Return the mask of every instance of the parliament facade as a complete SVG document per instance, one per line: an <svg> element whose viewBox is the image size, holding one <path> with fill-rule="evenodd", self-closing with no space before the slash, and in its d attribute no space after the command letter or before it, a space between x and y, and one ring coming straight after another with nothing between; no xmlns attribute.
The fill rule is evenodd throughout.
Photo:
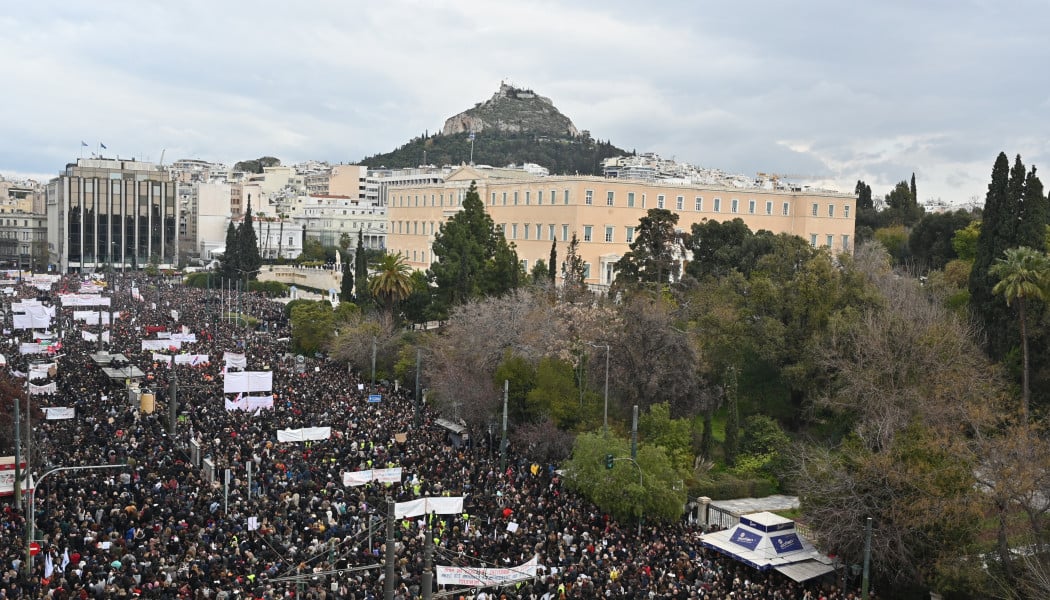
<svg viewBox="0 0 1050 600"><path fill-rule="evenodd" d="M614 264L628 251L640 220L650 208L665 208L679 215L678 228L687 233L695 223L741 219L752 229L797 235L816 247L826 247L835 253L852 251L856 207L853 195L822 191L797 191L653 182L586 176L539 177L517 170L465 166L453 172L442 183L388 188L386 201L390 223L387 250L401 253L412 268L425 270L435 259L431 246L441 224L459 210L471 182L475 181L481 199L493 221L515 245L527 271L539 260L548 261L552 240L558 244L558 258L562 261L573 232L578 236L588 282L594 289L604 289L615 279Z"/></svg>

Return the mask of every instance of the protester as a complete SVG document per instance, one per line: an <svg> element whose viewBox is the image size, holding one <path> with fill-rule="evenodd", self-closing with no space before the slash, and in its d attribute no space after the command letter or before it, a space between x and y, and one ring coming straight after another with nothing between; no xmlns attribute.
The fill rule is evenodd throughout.
<svg viewBox="0 0 1050 600"><path fill-rule="evenodd" d="M312 598L330 600L383 598L386 504L431 496L465 496L464 513L432 517L436 564L472 567L514 567L538 555L540 574L534 579L483 592L485 598L851 599L827 582L802 586L774 573L762 573L701 547L698 529L685 523L645 525L639 536L633 524L621 524L564 488L553 464L534 469L511 449L509 467L501 470L498 454L487 446L455 447L427 408L420 429L413 428L414 401L405 390L382 389L382 402L368 403L361 376L324 358L304 357L301 362L288 352L289 324L283 305L253 293L236 300L219 291L189 288L157 278L115 273L106 277L112 310L121 314L111 327L74 322L71 307L58 310L61 348L54 348L56 393L32 395L32 459L37 476L57 466L116 464L125 468L57 472L47 476L37 491L35 523L42 550L26 575L24 512L8 503L0 520L0 598ZM252 412L227 409L223 392L224 352L244 353L249 371L273 371L272 408ZM427 516L399 519L395 524L395 598L419 598ZM109 354L122 354L145 373L139 385L155 393L161 410L146 414L130 400L125 381L111 381L91 359L100 342L84 339L110 328ZM141 340L184 330L197 337L179 351L209 356L206 364L173 366L141 348ZM402 483L344 486L343 473L401 466ZM330 426L331 438L307 442L278 442L277 430ZM8 352L8 373L28 373L30 360L47 356L19 355L14 343ZM260 323L252 329L224 318L238 303ZM54 284L48 297L78 290L82 278L70 274ZM74 419L44 420L40 407L75 407ZM173 378L177 380L177 423L171 434L167 408ZM32 341L32 331L11 330L10 315L3 324L11 341ZM43 293L23 283L14 298L35 298ZM204 459L214 464L214 482L206 480ZM198 447L202 466L193 465L191 445ZM228 488L222 484L226 469L232 473Z"/></svg>

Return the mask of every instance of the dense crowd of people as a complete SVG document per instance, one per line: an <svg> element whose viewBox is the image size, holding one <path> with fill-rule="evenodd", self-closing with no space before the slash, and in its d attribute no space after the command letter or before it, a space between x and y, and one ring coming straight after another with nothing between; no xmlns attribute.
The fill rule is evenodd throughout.
<svg viewBox="0 0 1050 600"><path fill-rule="evenodd" d="M37 487L34 517L40 550L26 569L25 509L8 496L0 522L0 598L257 598L374 599L383 597L387 502L435 496L465 497L462 514L399 518L395 524L395 599L420 598L428 523L436 564L474 568L519 566L536 557L540 566L536 578L473 593L479 598L843 599L852 597L828 581L801 585L773 572L760 572L702 547L699 529L688 524L646 524L639 535L633 524L618 523L563 487L554 465L534 465L511 452L506 469L490 447L454 445L426 407L421 428L413 427L414 403L407 390L383 389L380 403L368 403L363 378L347 367L319 357L295 358L288 350L289 324L283 305L255 294L244 294L240 305L259 322L250 328L226 318L230 304L216 291L190 288L159 278L111 273L105 294L120 314L111 327L74 322L71 308L59 308L54 328L62 337L53 357L18 354L17 342L31 340L33 331L11 330L11 316L4 317L9 373L26 373L29 360L57 360L56 393L32 396L32 461L37 476L56 466L117 464L117 468L51 472ZM223 392L224 352L244 352L248 370L273 372L273 408L256 411L228 410ZM140 385L156 394L158 411L146 412L128 398L127 382L110 380L90 356L101 346L80 333L96 334L111 328L107 352L122 354L145 373ZM173 366L141 348L141 340L161 330L195 333L197 341L181 349L210 357L206 364ZM401 466L402 482L344 486L343 473ZM19 283L9 301L76 291L82 278L66 275L47 292ZM277 430L330 426L331 438L305 442L278 442ZM45 420L39 411L43 406L75 407L74 419ZM178 418L171 433L167 407L175 374ZM215 466L213 481L192 458L191 445Z"/></svg>

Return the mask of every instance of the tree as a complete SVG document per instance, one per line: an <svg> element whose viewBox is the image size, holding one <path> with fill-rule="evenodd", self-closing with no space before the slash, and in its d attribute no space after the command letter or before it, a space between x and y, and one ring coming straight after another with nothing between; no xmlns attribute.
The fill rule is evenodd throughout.
<svg viewBox="0 0 1050 600"><path fill-rule="evenodd" d="M1011 306L1016 302L1019 320L1023 362L1022 369L1022 418L1026 423L1028 419L1030 392L1029 383L1029 366L1028 327L1026 311L1029 300L1045 301L1050 293L1050 261L1045 254L1024 246L1007 249L1003 258L997 260L990 270L990 274L999 280L992 289L992 293L1004 296L1007 306Z"/></svg>
<svg viewBox="0 0 1050 600"><path fill-rule="evenodd" d="M359 230L357 243L354 254L355 288L357 304L364 308L371 303L371 297L368 286L368 268L367 257L363 242L363 232Z"/></svg>
<svg viewBox="0 0 1050 600"><path fill-rule="evenodd" d="M679 259L683 250L682 238L675 229L680 216L668 209L648 209L647 215L641 218L629 251L616 263L616 286L620 289L638 284L647 284L654 283L660 286L667 282L676 280L679 275Z"/></svg>
<svg viewBox="0 0 1050 600"><path fill-rule="evenodd" d="M394 254L385 254L376 266L376 272L369 282L368 286L371 297L384 306L389 316L393 318L398 304L412 293L411 269L405 262L404 257L400 253Z"/></svg>
<svg viewBox="0 0 1050 600"><path fill-rule="evenodd" d="M588 295L588 288L586 282L585 266L582 258L579 254L579 240L574 230L566 254L566 259L561 269L563 281L562 290L562 297L569 302L573 302Z"/></svg>
<svg viewBox="0 0 1050 600"><path fill-rule="evenodd" d="M642 518L668 522L679 518L684 510L686 495L682 482L686 472L675 469L665 448L650 444L639 444L637 466L630 464L628 442L616 436L597 433L586 433L577 436L572 457L566 466L566 484L617 519ZM609 454L620 459L615 461L612 469L606 468L604 457Z"/></svg>
<svg viewBox="0 0 1050 600"><path fill-rule="evenodd" d="M508 244L502 232L495 227L490 216L486 213L475 183L471 182L460 210L441 226L433 242L432 251L436 261L431 265L430 272L436 287L435 294L436 310L446 315L451 308L488 293L501 294L516 287L521 282L521 270L514 247Z"/></svg>
<svg viewBox="0 0 1050 600"><path fill-rule="evenodd" d="M701 280L709 276L721 276L735 269L748 276L760 257L773 251L772 234L764 230L754 234L742 219L736 218L726 222L710 221L693 224L685 245L693 257L686 267L686 273L697 280Z"/></svg>
<svg viewBox="0 0 1050 600"><path fill-rule="evenodd" d="M237 275L245 280L254 280L257 276L262 263L258 247L258 240L255 230L250 195L242 223L237 227L236 240L236 250L238 257L236 261L238 268Z"/></svg>
<svg viewBox="0 0 1050 600"><path fill-rule="evenodd" d="M880 218L883 223L889 225L900 225L909 226L917 222L922 216L924 210L918 203L912 192L912 187L905 181L900 181L895 187L885 198L886 208Z"/></svg>
<svg viewBox="0 0 1050 600"><path fill-rule="evenodd" d="M575 381L575 374L572 364L567 361L548 356L541 359L536 369L535 386L528 392L527 404L534 413L546 415L559 429L574 430L585 424L593 424L600 423L600 399L594 392L587 392L583 401L578 401L581 397Z"/></svg>
<svg viewBox="0 0 1050 600"><path fill-rule="evenodd" d="M351 263L348 261L342 263L342 271L340 283L340 289L339 298L341 302L354 302L354 296L353 292L354 286L354 278Z"/></svg>
<svg viewBox="0 0 1050 600"><path fill-rule="evenodd" d="M1022 245L1018 231L1025 216L1022 204L1025 197L1026 170L1019 153L1011 169L1005 152L1000 152L993 165L982 217L981 229L969 281L971 307L985 329L988 353L992 358L1001 359L1013 345L1012 340L1016 338L1012 330L1013 320L1009 313L1009 309L996 299L992 289L997 282L990 269L997 258L1002 257L1007 249ZM1034 225L1026 222L1024 230L1032 230ZM1038 210L1033 212L1033 218L1038 219ZM1037 243L1029 247L1040 247Z"/></svg>
<svg viewBox="0 0 1050 600"><path fill-rule="evenodd" d="M550 254L548 264L548 275L549 281L552 285L556 283L557 267L557 253L556 240L552 240Z"/></svg>
<svg viewBox="0 0 1050 600"><path fill-rule="evenodd" d="M412 291L402 304L402 313L411 324L424 324L431 319L432 289L424 271L414 271L410 274Z"/></svg>
<svg viewBox="0 0 1050 600"><path fill-rule="evenodd" d="M233 281L237 279L240 266L239 259L241 255L237 251L237 231L232 219L227 227L225 246L219 266L219 271L222 279L226 281Z"/></svg>
<svg viewBox="0 0 1050 600"><path fill-rule="evenodd" d="M529 275L530 282L535 285L545 285L549 283L549 269L545 259L538 259L534 264Z"/></svg>
<svg viewBox="0 0 1050 600"><path fill-rule="evenodd" d="M963 209L952 212L926 214L912 229L908 239L908 247L913 261L925 270L936 270L943 269L948 262L958 257L952 243L956 232L968 226L972 220L972 215Z"/></svg>
<svg viewBox="0 0 1050 600"><path fill-rule="evenodd" d="M870 210L874 209L874 204L872 196L872 191L871 187L861 180L858 181L855 188L855 193L857 196L857 210Z"/></svg>
<svg viewBox="0 0 1050 600"><path fill-rule="evenodd" d="M333 327L333 311L331 305L326 301L315 301L307 303L298 304L291 309L292 343L297 352L311 355L326 348L329 341L332 337Z"/></svg>

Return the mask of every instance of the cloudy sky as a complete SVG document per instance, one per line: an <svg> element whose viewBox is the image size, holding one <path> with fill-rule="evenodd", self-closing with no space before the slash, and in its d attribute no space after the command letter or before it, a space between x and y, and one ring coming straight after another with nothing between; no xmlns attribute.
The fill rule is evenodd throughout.
<svg viewBox="0 0 1050 600"><path fill-rule="evenodd" d="M1001 150L1042 167L1050 157L1050 4L1043 0L1004 2L978 0L749 2L666 1L384 0L380 2L324 1L32 1L5 3L0 23L0 175L50 177L78 156L106 144L106 154L150 160L188 158L228 162L274 154L287 164L306 159L349 162L392 149L424 131L439 131L445 119L491 96L504 79L546 95L580 128L621 147L739 173L771 172L819 177L850 193L857 179L865 179L879 196L915 171L921 200L939 199L960 205L983 199L993 160Z"/></svg>

